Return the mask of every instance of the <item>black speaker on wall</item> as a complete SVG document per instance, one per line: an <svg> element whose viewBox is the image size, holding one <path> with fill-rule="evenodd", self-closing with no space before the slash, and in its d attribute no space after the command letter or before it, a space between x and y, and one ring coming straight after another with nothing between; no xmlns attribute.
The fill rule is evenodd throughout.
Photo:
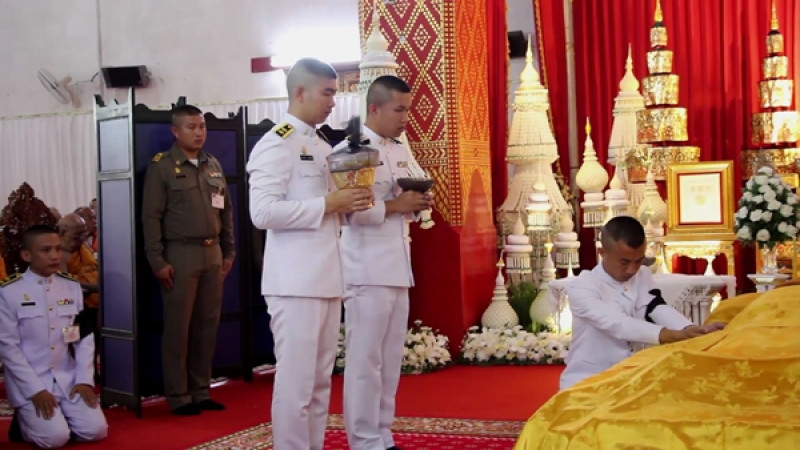
<svg viewBox="0 0 800 450"><path fill-rule="evenodd" d="M525 57L526 52L527 48L527 43L526 38L522 31L512 31L508 33L509 55L510 58L521 58Z"/></svg>
<svg viewBox="0 0 800 450"><path fill-rule="evenodd" d="M145 65L139 65L137 66L103 67L101 70L107 87L113 88L144 87L149 83L150 75Z"/></svg>

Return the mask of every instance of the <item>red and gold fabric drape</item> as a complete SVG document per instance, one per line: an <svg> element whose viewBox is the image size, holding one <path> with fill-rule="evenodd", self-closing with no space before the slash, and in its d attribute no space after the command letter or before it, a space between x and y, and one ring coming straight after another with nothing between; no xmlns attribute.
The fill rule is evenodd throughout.
<svg viewBox="0 0 800 450"><path fill-rule="evenodd" d="M486 0L487 8L488 57L489 111L490 146L492 183L492 194L493 210L500 206L505 199L507 192L507 184L508 174L506 161L508 138L508 46L507 35L506 6L505 2Z"/></svg>

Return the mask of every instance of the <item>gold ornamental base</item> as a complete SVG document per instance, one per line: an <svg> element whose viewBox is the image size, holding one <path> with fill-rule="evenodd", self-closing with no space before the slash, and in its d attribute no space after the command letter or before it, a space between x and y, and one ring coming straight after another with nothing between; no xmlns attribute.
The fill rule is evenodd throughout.
<svg viewBox="0 0 800 450"><path fill-rule="evenodd" d="M665 180L668 166L672 164L678 164L698 162L700 158L700 148L695 146L667 146L663 147L638 148L626 154L627 173L629 181L634 182L645 182L648 169L648 156L651 160L653 173L656 180Z"/></svg>
<svg viewBox="0 0 800 450"><path fill-rule="evenodd" d="M800 156L800 148L784 148L780 149L773 148L769 149L758 149L744 150L741 157L742 169L743 167L742 176L745 181L753 175L753 169L758 166L764 163L770 164L776 171L779 174L785 175L797 173L796 159Z"/></svg>
<svg viewBox="0 0 800 450"><path fill-rule="evenodd" d="M331 176L337 189L360 188L371 188L374 183L375 177L375 167L366 167L356 170L352 170L340 172L332 172Z"/></svg>
<svg viewBox="0 0 800 450"><path fill-rule="evenodd" d="M776 144L783 143L795 143L800 141L800 114L796 111L780 111L776 112L759 112L752 115L751 126L751 142L756 143Z"/></svg>
<svg viewBox="0 0 800 450"><path fill-rule="evenodd" d="M759 82L759 90L760 106L763 108L786 108L791 107L793 100L793 80L768 80Z"/></svg>
<svg viewBox="0 0 800 450"><path fill-rule="evenodd" d="M762 61L762 74L765 79L782 79L788 77L788 56L780 55L766 57Z"/></svg>
<svg viewBox="0 0 800 450"><path fill-rule="evenodd" d="M637 111L637 137L639 143L682 142L688 140L687 123L687 112L686 108L680 107L663 107Z"/></svg>
<svg viewBox="0 0 800 450"><path fill-rule="evenodd" d="M642 81L645 105L647 106L660 105L677 105L679 98L679 76L674 74L660 74L644 77Z"/></svg>

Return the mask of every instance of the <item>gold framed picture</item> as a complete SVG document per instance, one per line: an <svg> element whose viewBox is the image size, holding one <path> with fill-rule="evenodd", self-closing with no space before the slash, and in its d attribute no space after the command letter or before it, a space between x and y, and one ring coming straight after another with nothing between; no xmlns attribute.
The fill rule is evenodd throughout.
<svg viewBox="0 0 800 450"><path fill-rule="evenodd" d="M668 167L667 181L668 213L668 235L690 235L694 238L713 239L729 239L735 237L734 224L735 205L733 179L733 161L715 161L672 165Z"/></svg>

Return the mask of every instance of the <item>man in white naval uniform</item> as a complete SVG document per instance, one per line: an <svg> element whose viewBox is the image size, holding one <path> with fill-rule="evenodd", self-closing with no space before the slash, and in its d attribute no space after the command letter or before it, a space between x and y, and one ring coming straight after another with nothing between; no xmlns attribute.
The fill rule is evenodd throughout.
<svg viewBox="0 0 800 450"><path fill-rule="evenodd" d="M330 65L315 59L306 58L297 62L287 74L289 106L286 122L275 127L256 144L246 168L250 176L250 216L255 227L267 230L263 263L262 290L271 319L270 326L274 337L277 368L273 390L272 415L274 449L279 450L322 449L327 418L332 371L337 347L343 288L339 250L340 215L370 208L372 195L369 189L352 189L333 191L326 160L332 148L316 135L315 126L325 121L335 104L336 73Z"/></svg>
<svg viewBox="0 0 800 450"><path fill-rule="evenodd" d="M560 379L560 390L565 389L591 376L602 372L631 355L631 343L655 344L677 342L723 328L725 324L715 323L702 327L694 325L684 316L666 304L655 285L649 268L642 266L646 249L644 229L638 220L627 216L612 218L604 227L601 236L602 247L600 251L603 261L590 271L584 271L566 288L573 319L572 339L565 367Z"/></svg>
<svg viewBox="0 0 800 450"><path fill-rule="evenodd" d="M341 242L343 270L345 285L345 327L344 416L349 445L353 450L383 450L395 447L390 427L394 421L396 393L400 376L409 310L408 289L413 285L409 241L409 220L414 213L429 208L432 203L427 195L411 191L403 192L396 179L408 176L408 152L396 139L401 135L407 122L411 98L410 89L404 81L394 76L381 76L373 82L367 91L367 116L362 138L369 139L369 146L380 151L382 165L377 168L373 191L376 205L369 210L348 215L348 226L343 228Z"/></svg>
<svg viewBox="0 0 800 450"><path fill-rule="evenodd" d="M3 281L0 290L0 360L4 365L6 389L10 405L14 408L23 440L44 448L55 448L66 445L72 433L78 440L91 441L104 439L107 434L107 423L93 390L94 337L91 333L82 337L79 327L75 325L75 318L83 308L83 295L80 284L76 279L59 272L62 256L60 239L55 229L38 224L25 231L21 258L30 264L25 274L16 274Z"/></svg>

